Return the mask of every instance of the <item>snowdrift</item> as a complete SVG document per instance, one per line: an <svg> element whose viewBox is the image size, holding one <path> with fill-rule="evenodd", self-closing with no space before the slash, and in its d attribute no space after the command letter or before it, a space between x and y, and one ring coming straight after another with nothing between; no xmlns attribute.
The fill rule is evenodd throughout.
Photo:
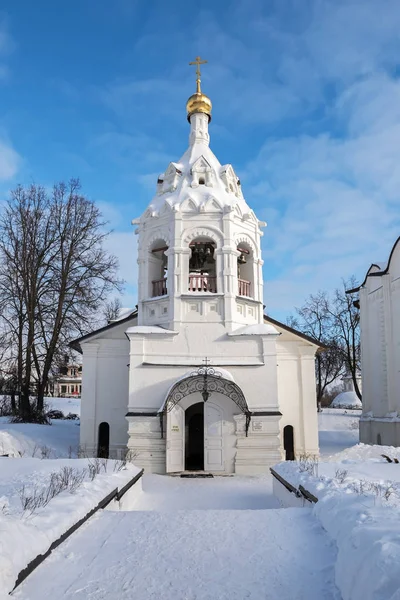
<svg viewBox="0 0 400 600"><path fill-rule="evenodd" d="M330 405L330 408L347 408L352 409L357 408L362 409L362 404L360 400L354 391L346 391L348 392L343 392L337 395L334 399Z"/></svg>
<svg viewBox="0 0 400 600"><path fill-rule="evenodd" d="M313 507L313 512L329 535L336 543L338 550L337 562L335 568L335 580L344 600L400 600L400 580L399 576L400 550L400 464L388 463L380 454L385 454L392 458L400 458L400 448L359 444L329 459L329 461L309 466L307 471L304 464L298 462L277 464L274 468L281 477L297 488L301 485L319 499Z"/></svg>

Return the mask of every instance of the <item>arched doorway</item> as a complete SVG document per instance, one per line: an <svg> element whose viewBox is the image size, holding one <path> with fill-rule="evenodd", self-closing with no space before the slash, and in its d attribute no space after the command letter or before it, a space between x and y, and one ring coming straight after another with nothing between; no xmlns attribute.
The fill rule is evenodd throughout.
<svg viewBox="0 0 400 600"><path fill-rule="evenodd" d="M99 424L98 433L98 444L97 457L102 458L109 458L109 449L110 427L107 422L103 422Z"/></svg>
<svg viewBox="0 0 400 600"><path fill-rule="evenodd" d="M288 425L284 427L283 434L284 445L285 455L285 460L295 460L294 445L294 433L293 426Z"/></svg>
<svg viewBox="0 0 400 600"><path fill-rule="evenodd" d="M185 470L195 471L196 470L204 470L204 403L199 402L189 407L185 412Z"/></svg>
<svg viewBox="0 0 400 600"><path fill-rule="evenodd" d="M231 454L225 455L225 441L232 433L228 425L224 424L224 411L217 396L224 396L233 401L245 418L245 433L247 437L251 416L246 400L241 389L233 380L229 379L230 374L222 369L219 371L213 367L206 365L182 378L172 386L159 413L160 417L161 437L164 437L164 429L166 425L166 473L179 472L188 469L201 469L221 472L225 470L225 456L228 461L232 460ZM200 438L200 429L203 433L203 439ZM232 428L236 427L232 417ZM187 397L193 395L191 402ZM191 443L189 433L193 434ZM224 426L228 430L224 434ZM203 407L201 412L199 405ZM195 440L197 448L194 448Z"/></svg>

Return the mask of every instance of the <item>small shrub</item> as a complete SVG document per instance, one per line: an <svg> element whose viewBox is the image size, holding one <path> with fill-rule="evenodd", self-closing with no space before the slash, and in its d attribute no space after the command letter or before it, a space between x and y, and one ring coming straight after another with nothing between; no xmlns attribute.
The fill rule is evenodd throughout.
<svg viewBox="0 0 400 600"><path fill-rule="evenodd" d="M337 469L335 473L335 479L336 479L342 484L346 478L348 473L348 471L346 470Z"/></svg>
<svg viewBox="0 0 400 600"><path fill-rule="evenodd" d="M318 477L318 457L314 455L304 454L299 456L298 461L298 467L300 472L306 472L314 476Z"/></svg>
<svg viewBox="0 0 400 600"><path fill-rule="evenodd" d="M64 419L64 415L62 411L54 409L53 410L49 410L46 414L46 415L48 418L49 419L59 420Z"/></svg>
<svg viewBox="0 0 400 600"><path fill-rule="evenodd" d="M87 472L86 469L80 470L69 467L62 467L60 471L51 473L47 486L43 488L35 485L29 489L25 485L18 491L23 512L33 513L38 509L44 507L55 497L64 491L69 491L72 495L82 484Z"/></svg>
<svg viewBox="0 0 400 600"><path fill-rule="evenodd" d="M67 420L79 420L80 418L78 414L69 412L64 418Z"/></svg>

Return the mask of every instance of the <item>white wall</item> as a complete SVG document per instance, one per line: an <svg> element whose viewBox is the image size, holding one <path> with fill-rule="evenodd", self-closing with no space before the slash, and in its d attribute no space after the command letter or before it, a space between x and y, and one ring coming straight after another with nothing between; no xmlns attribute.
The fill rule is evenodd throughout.
<svg viewBox="0 0 400 600"><path fill-rule="evenodd" d="M400 384L400 243L395 243L387 270L378 276L372 274L380 272L376 266L370 270L360 291L362 369L363 399L363 415L360 422L360 438L362 442L376 444L379 436L383 445L400 445L400 397L399 392Z"/></svg>
<svg viewBox="0 0 400 600"><path fill-rule="evenodd" d="M129 360L129 343L123 332L127 325L122 325L109 333L110 337L82 343L83 355L83 377L81 409L80 443L82 450L92 454L97 453L98 431L99 424L104 421L110 424L110 456L117 456L117 451L126 447L128 439L126 416L128 404Z"/></svg>

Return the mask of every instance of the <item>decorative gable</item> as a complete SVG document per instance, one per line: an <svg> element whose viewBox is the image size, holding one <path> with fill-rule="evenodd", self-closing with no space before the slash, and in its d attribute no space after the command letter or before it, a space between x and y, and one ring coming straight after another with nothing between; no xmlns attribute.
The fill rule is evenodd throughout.
<svg viewBox="0 0 400 600"><path fill-rule="evenodd" d="M221 169L220 175L225 187L226 192L235 194L236 197L242 196L240 181L234 171L232 165L228 164L229 165L224 165Z"/></svg>
<svg viewBox="0 0 400 600"><path fill-rule="evenodd" d="M174 192L177 188L182 172L178 164L171 162L168 167L164 174L162 174L158 177L157 186L157 191L159 194L170 193Z"/></svg>
<svg viewBox="0 0 400 600"><path fill-rule="evenodd" d="M214 174L213 170L208 162L204 157L205 156L200 156L194 163L191 169L192 178L191 187L194 188L198 187L200 185L205 185L209 187L213 187Z"/></svg>

